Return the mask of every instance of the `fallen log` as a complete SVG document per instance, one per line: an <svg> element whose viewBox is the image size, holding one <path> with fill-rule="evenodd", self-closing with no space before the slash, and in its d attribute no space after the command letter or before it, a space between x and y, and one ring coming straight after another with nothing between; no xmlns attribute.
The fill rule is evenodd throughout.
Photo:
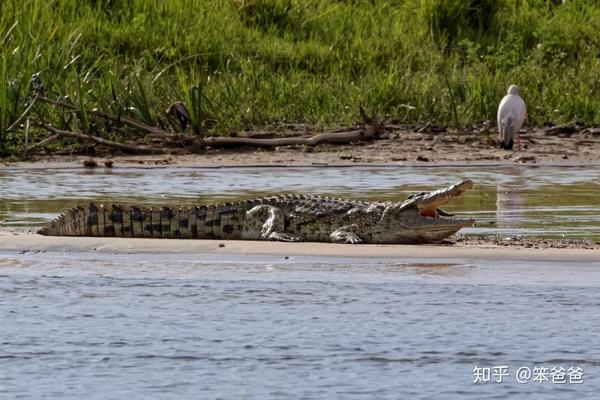
<svg viewBox="0 0 600 400"><path fill-rule="evenodd" d="M344 144L361 141L374 139L379 133L372 127L368 127L364 129L358 129L346 132L330 132L318 134L310 137L294 137L267 139L236 137L207 137L202 141L206 146L217 147L249 146L262 147L270 147L296 145L302 145L313 146L327 143L332 144Z"/></svg>
<svg viewBox="0 0 600 400"><path fill-rule="evenodd" d="M270 147L296 145L300 145L313 146L323 144L345 144L355 142L375 139L383 132L383 125L378 117L371 117L367 115L362 106L359 106L359 112L363 122L361 128L348 131L328 132L319 134L309 137L291 137L267 139L240 137L207 137L202 140L203 144L207 146L218 147L229 147L241 145L260 147Z"/></svg>

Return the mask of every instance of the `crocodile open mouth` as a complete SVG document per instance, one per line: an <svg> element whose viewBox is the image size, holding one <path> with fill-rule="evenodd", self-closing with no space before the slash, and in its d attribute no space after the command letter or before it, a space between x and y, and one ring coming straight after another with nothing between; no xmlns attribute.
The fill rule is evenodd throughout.
<svg viewBox="0 0 600 400"><path fill-rule="evenodd" d="M416 203L418 209L421 216L428 217L434 219L442 219L451 221L455 220L454 215L446 212L440 209L439 206L446 204L452 199L461 195L465 191L473 186L473 182L470 180L465 180L449 187L429 192L419 194L419 198Z"/></svg>

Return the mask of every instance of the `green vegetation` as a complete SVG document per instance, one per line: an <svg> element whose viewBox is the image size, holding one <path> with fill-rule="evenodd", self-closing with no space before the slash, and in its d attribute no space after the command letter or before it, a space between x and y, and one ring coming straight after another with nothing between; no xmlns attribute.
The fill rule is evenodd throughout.
<svg viewBox="0 0 600 400"><path fill-rule="evenodd" d="M454 125L493 119L498 102L511 82L519 84L533 123L579 121L600 123L600 7L591 2L572 0L560 6L549 0L356 0L352 1L300 0L3 0L0 4L0 154L14 154L22 145L23 131L6 131L24 110L31 93L29 82L32 74L40 71L49 98L61 98L88 109L96 108L119 115L130 115L154 125L167 126L163 111L172 101L181 100L192 103L193 125L209 127L212 134L223 134L271 122L305 122L315 124L348 124L357 119L357 104L398 121L431 122ZM78 118L48 105L38 105L34 114L60 127L85 128L107 136L122 135L102 128L102 123L83 115Z"/></svg>

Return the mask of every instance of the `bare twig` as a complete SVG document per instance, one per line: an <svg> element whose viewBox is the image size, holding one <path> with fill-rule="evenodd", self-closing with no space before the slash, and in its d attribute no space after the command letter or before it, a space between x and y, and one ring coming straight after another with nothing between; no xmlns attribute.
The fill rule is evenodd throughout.
<svg viewBox="0 0 600 400"><path fill-rule="evenodd" d="M95 110L86 110L87 113L116 122L121 122L134 128L148 132L158 134L172 134L169 132L146 124L128 117L120 116L93 109ZM73 105L62 101L50 99L46 97L40 96L38 100L60 107L70 109L77 112L80 108Z"/></svg>
<svg viewBox="0 0 600 400"><path fill-rule="evenodd" d="M165 152L164 149L141 146L135 146L127 145L105 139L89 134L67 131L57 129L50 125L43 123L37 125L60 137L69 137L78 139L91 141L97 144L101 145L126 152L138 154L160 154ZM38 143L35 147L39 147Z"/></svg>
<svg viewBox="0 0 600 400"><path fill-rule="evenodd" d="M56 134L51 134L51 135L44 139L36 143L31 146L26 148L25 153L27 153L44 146L58 139L60 136Z"/></svg>
<svg viewBox="0 0 600 400"><path fill-rule="evenodd" d="M33 108L36 102L39 98L39 94L34 94L36 95L32 98L31 102L21 115L19 116L15 122L8 127L7 131L11 131L15 130L26 117Z"/></svg>
<svg viewBox="0 0 600 400"><path fill-rule="evenodd" d="M25 128L24 140L23 157L25 159L27 158L27 154L29 138L29 132L30 122L29 118L27 118Z"/></svg>

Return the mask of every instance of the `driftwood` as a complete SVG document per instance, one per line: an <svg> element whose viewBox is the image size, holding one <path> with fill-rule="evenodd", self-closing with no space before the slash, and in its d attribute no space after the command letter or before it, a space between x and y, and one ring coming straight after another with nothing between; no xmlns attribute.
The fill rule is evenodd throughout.
<svg viewBox="0 0 600 400"><path fill-rule="evenodd" d="M208 146L215 147L249 146L262 147L270 147L294 145L300 145L313 146L327 143L332 144L344 144L367 140L372 140L380 136L383 130L383 125L377 117L369 117L365 112L361 105L359 111L363 122L361 128L343 132L328 132L319 134L309 137L291 137L267 139L240 137L209 137L204 139L203 143Z"/></svg>
<svg viewBox="0 0 600 400"><path fill-rule="evenodd" d="M318 134L310 137L294 137L267 139L232 137L209 137L204 139L204 143L209 146L216 147L227 147L244 145L248 146L265 147L270 147L294 145L302 145L313 146L326 143L337 144L342 144L373 139L380 133L371 125L364 128L354 130L346 132L330 132Z"/></svg>
<svg viewBox="0 0 600 400"><path fill-rule="evenodd" d="M272 147L294 145L302 145L313 146L326 143L337 144L349 143L376 138L376 131L369 126L365 129L357 129L352 131L336 133L323 133L311 137L299 138L258 139L252 138L226 137L210 137L203 140L186 137L186 143L181 144L192 149L202 148L206 146L215 147L232 147L239 146ZM37 124L53 134L26 149L28 153L44 146L60 138L67 137L90 141L103 146L128 153L141 154L161 154L170 152L169 148L162 148L128 145L108 140L90 134L59 130L47 124ZM174 135L170 135L172 140L168 144L176 144L184 139Z"/></svg>
<svg viewBox="0 0 600 400"><path fill-rule="evenodd" d="M374 125L367 125L367 126L343 132L327 132L307 137L260 138L242 137L215 137L199 138L187 135L151 135L152 137L163 141L170 144L178 144L192 148L207 147L234 147L238 146L271 147L297 145L313 146L327 143L334 144L342 144L374 139L380 135L380 129Z"/></svg>
<svg viewBox="0 0 600 400"><path fill-rule="evenodd" d="M270 147L294 145L300 145L313 146L327 143L334 144L342 144L375 139L379 137L383 130L383 125L377 117L368 117L363 108L359 107L362 122L361 126L351 130L320 133L309 137L285 137L273 138L239 137L204 137L182 133L174 133L155 127L146 124L129 117L118 116L98 110L85 111L89 114L115 122L123 123L131 128L147 132L146 141L162 143L158 148L145 145L129 145L105 139L88 133L63 130L58 129L44 122L35 125L46 130L52 135L25 149L26 153L38 149L58 139L67 137L95 143L102 146L127 153L140 154L161 154L173 152L178 149L192 152L210 147L232 147L239 146ZM81 112L80 108L71 104L61 101L38 96L37 100L77 112ZM181 116L186 112L183 103L178 103ZM181 123L182 128L185 128L185 124ZM171 106L167 111L172 110Z"/></svg>

